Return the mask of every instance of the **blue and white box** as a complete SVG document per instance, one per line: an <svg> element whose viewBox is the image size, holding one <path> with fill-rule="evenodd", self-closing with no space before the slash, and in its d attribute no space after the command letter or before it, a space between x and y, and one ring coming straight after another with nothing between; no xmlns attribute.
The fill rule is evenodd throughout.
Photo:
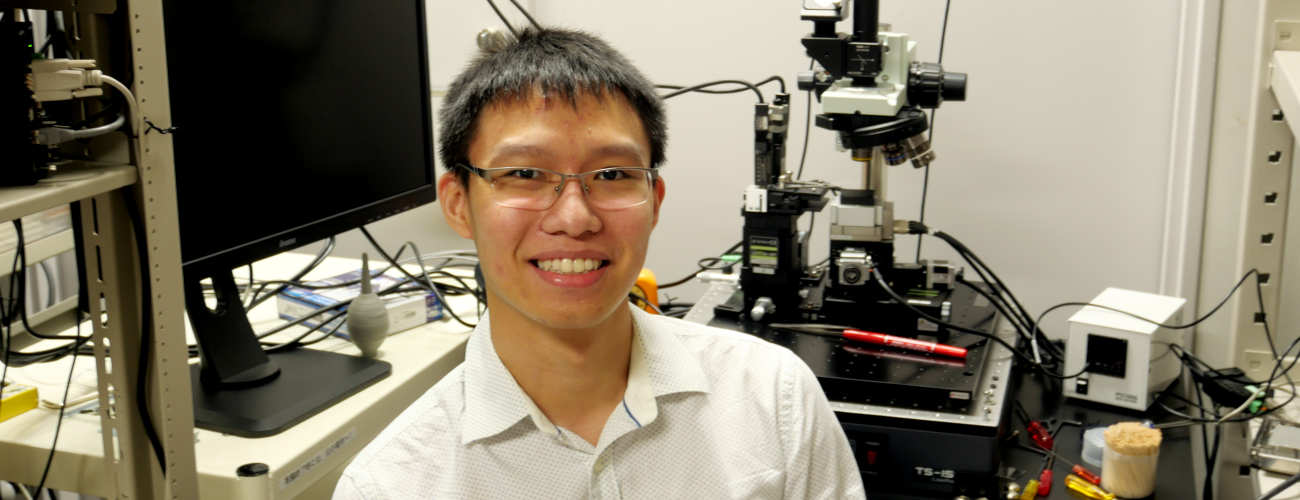
<svg viewBox="0 0 1300 500"><path fill-rule="evenodd" d="M277 307L280 317L287 320L296 319L323 308L331 308L344 301L353 299L360 294L360 282L348 286L322 289L291 286L277 295ZM432 292L421 295L397 295L384 298L389 314L389 335L444 318L443 305ZM378 274L372 277L372 287L378 293L402 284L403 280L388 275ZM306 284L312 286L329 286L359 279L362 271L359 270ZM325 329L332 328L335 323L341 323L336 333L346 337L348 333L345 314L332 321ZM303 322L304 326L311 328L319 325L319 320L332 315L323 312L319 317Z"/></svg>

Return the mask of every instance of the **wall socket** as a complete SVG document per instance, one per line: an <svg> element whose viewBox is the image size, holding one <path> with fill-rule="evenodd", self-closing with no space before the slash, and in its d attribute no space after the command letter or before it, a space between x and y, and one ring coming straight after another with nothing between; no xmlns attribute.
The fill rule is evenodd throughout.
<svg viewBox="0 0 1300 500"><path fill-rule="evenodd" d="M1254 380L1260 381L1267 380L1275 366L1275 362L1272 353L1268 351L1252 350L1245 350L1245 372L1248 377ZM1289 370L1293 378L1300 375L1300 363L1298 363ZM1295 361L1295 356L1284 358L1284 362L1288 365Z"/></svg>

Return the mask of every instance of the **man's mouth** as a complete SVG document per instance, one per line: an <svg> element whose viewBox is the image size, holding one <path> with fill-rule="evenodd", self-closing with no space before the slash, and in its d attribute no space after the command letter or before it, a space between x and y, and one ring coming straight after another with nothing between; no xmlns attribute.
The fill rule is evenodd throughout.
<svg viewBox="0 0 1300 500"><path fill-rule="evenodd" d="M534 260L529 262L541 270L560 274L584 274L601 268L609 264L608 261L592 259L565 259Z"/></svg>

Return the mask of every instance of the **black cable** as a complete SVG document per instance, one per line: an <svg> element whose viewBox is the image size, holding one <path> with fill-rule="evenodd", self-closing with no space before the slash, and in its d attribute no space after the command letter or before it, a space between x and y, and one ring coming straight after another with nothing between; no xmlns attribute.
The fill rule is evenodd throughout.
<svg viewBox="0 0 1300 500"><path fill-rule="evenodd" d="M82 121L74 123L71 128L78 129L88 128L97 120L113 113L119 113L119 110L122 106L120 102L115 99L109 102L109 104L105 105L98 111Z"/></svg>
<svg viewBox="0 0 1300 500"><path fill-rule="evenodd" d="M928 184L930 172L930 165L928 164L924 167L923 184L923 188L920 207L919 222L924 223L926 211L926 204L928 197ZM939 48L937 64L941 65L942 63L946 38L946 32L951 4L951 0L945 1L945 9L943 22L941 32L941 40ZM937 114L937 108L931 110L930 115L930 124L928 137L932 144ZM917 244L916 261L920 262L923 240L924 238L918 237Z"/></svg>
<svg viewBox="0 0 1300 500"><path fill-rule="evenodd" d="M799 169L795 178L797 180L801 179L805 164L808 147L810 127L811 125L811 104L812 88L806 91L806 107L805 134L803 144ZM810 58L809 70L813 69L816 61Z"/></svg>
<svg viewBox="0 0 1300 500"><path fill-rule="evenodd" d="M474 329L476 325L468 323L459 317L445 299L442 298L441 294L428 278L427 274L424 278L424 282L414 276L405 269L383 249L363 225L359 229L372 246L379 252L382 257L409 278L418 284L423 284L428 289L438 295L439 300L443 303L445 311L451 315L456 321L465 326ZM417 260L421 258L418 251L413 248ZM423 266L421 265L423 273Z"/></svg>
<svg viewBox="0 0 1300 500"><path fill-rule="evenodd" d="M1260 497L1256 500L1270 500L1274 497L1293 485L1300 481L1300 473L1296 473L1283 482Z"/></svg>
<svg viewBox="0 0 1300 500"><path fill-rule="evenodd" d="M287 281L293 282L301 279L320 265L332 252L336 244L336 239L334 235L326 239L326 243L310 263L298 272ZM244 308L251 309L284 291L289 285L282 285L268 293L262 294L267 285L262 285L253 295L253 300ZM250 266L250 281L251 279L251 264Z"/></svg>
<svg viewBox="0 0 1300 500"><path fill-rule="evenodd" d="M1089 367L1087 364L1079 373L1067 376L1057 374L1049 370L996 335L957 325L934 317L909 304L906 299L893 291L878 270L874 268L871 271L880 287L886 291L894 301L908 309L922 318L953 330L978 336L993 340L1004 346L1013 353L1033 366L1037 367L1045 374L1051 377L1063 380L1077 377L1086 372Z"/></svg>
<svg viewBox="0 0 1300 500"><path fill-rule="evenodd" d="M527 10L526 10L515 0L509 0L527 19L539 32L543 28L537 22L530 14Z"/></svg>
<svg viewBox="0 0 1300 500"><path fill-rule="evenodd" d="M23 298L23 291L26 287L24 270L26 258L26 247L20 219L15 219L14 224L19 236L11 269L8 300L10 307L3 307L5 300L4 295L0 295L0 327L4 328L5 334L0 341L0 345L5 351L5 366L22 367L37 363L57 360L74 353L94 337L39 336L41 334L29 331L35 337L53 339L65 339L74 341L66 345L42 351L32 352L15 352L11 351L12 323L16 320L25 322L26 309Z"/></svg>
<svg viewBox="0 0 1300 500"><path fill-rule="evenodd" d="M1005 300L1007 309L1011 312L1010 320L1020 323L1032 332L1031 339L1041 334L1044 343L1048 344L1049 353L1053 353L1059 357L1063 357L1063 352L1051 345L1050 341L1037 325L1038 323L1032 321L1029 313L995 272L988 266L970 249L954 237L941 231L934 231L919 223L915 223L918 230L923 228L923 232L939 238L945 241L967 261L982 280L989 284L999 295L1005 293L1007 297Z"/></svg>
<svg viewBox="0 0 1300 500"><path fill-rule="evenodd" d="M717 90L697 89L692 91L695 92L709 94L727 94L738 93L750 90L746 87L742 86L737 88L724 90ZM781 94L786 92L786 87L784 79L780 75L775 75L758 82L754 83L754 86L759 87L772 82L779 82ZM679 85L659 84L654 87L672 90L681 90L687 88Z"/></svg>
<svg viewBox="0 0 1300 500"><path fill-rule="evenodd" d="M494 0L486 0L499 18L507 28L510 32L516 36L519 34L506 18L493 1Z"/></svg>
<svg viewBox="0 0 1300 500"><path fill-rule="evenodd" d="M55 286L54 278L47 261L45 260L38 262L38 267L40 267L45 278L47 291L46 309L53 307L56 303Z"/></svg>
<svg viewBox="0 0 1300 500"><path fill-rule="evenodd" d="M46 340L79 340L81 338L56 335L45 335L34 330L30 324L27 309L25 302L27 285L26 276L27 265L25 238L21 217L12 221L17 237L16 258L18 262L17 273L11 275L11 290L16 279L17 295L12 297L16 305L20 321L27 333L36 338Z"/></svg>
<svg viewBox="0 0 1300 500"><path fill-rule="evenodd" d="M627 295L632 303L638 301L650 307L657 313L662 316L665 315L661 308L657 305L653 304L646 299L634 294L630 293Z"/></svg>
<svg viewBox="0 0 1300 500"><path fill-rule="evenodd" d="M941 239L950 244L954 249L963 254L973 266L977 265L987 271L993 283L998 289L1007 294L1010 304L1015 306L1015 309L1019 310L1026 320L1031 316L1026 309L995 272L978 257L975 253L954 237L941 231L933 231L933 235ZM1035 321L1034 325L1038 325Z"/></svg>
<svg viewBox="0 0 1300 500"><path fill-rule="evenodd" d="M1129 312L1106 306L1083 302L1067 302L1055 305L1049 308L1040 315L1035 323L1040 323L1043 318L1049 313L1059 308L1073 306L1089 306L1120 313L1131 317L1163 328L1174 329L1184 329L1193 327L1206 320L1217 312L1236 292L1246 279L1253 274L1257 274L1257 270L1253 269L1245 274L1237 283L1223 300L1214 308L1203 316L1190 323L1182 325L1169 325L1157 322L1137 315Z"/></svg>
<svg viewBox="0 0 1300 500"><path fill-rule="evenodd" d="M71 362L65 390L60 408L53 440L41 478L36 489L38 493L44 488L51 468L53 458L56 450L62 422L67 405L68 395L75 372L76 360L76 356L73 356ZM80 309L75 309L75 314L77 337L81 337L81 313Z"/></svg>
<svg viewBox="0 0 1300 500"><path fill-rule="evenodd" d="M339 311L332 316L321 321L316 325L292 340L264 349L265 352L272 353L285 351L296 347L302 340L321 329L332 322L338 320L326 333L325 337L329 337L346 322L340 318L343 318L347 311Z"/></svg>
<svg viewBox="0 0 1300 500"><path fill-rule="evenodd" d="M152 334L153 314L151 280L149 274L149 255L144 224L131 185L121 189L127 211L130 217L140 263L141 282L142 330L136 394L136 401L146 433L164 476L167 476L165 456L162 444L154 426L148 407L148 396L147 387L150 349L153 341Z"/></svg>
<svg viewBox="0 0 1300 500"><path fill-rule="evenodd" d="M264 332L258 333L257 338L261 339L280 332L292 327L300 324L310 319L330 311L343 308L350 304L353 299L347 299L336 303L326 307L321 308Z"/></svg>
<svg viewBox="0 0 1300 500"><path fill-rule="evenodd" d="M985 298L997 309L1000 314L1010 320L1011 317L1004 308L1005 306L999 298L970 283L962 278L956 281L969 288ZM1011 323L1021 337L1027 341L1032 341L1030 333L1025 330L1023 326L1012 320Z"/></svg>
<svg viewBox="0 0 1300 500"><path fill-rule="evenodd" d="M712 86L726 84L735 84L742 85L751 90L758 96L758 103L765 103L763 93L753 84L749 82L740 80L718 80L684 88L661 96L661 99L665 100L676 96L695 91Z"/></svg>
<svg viewBox="0 0 1300 500"><path fill-rule="evenodd" d="M700 266L700 269L688 276L679 280L669 283L660 285L656 288L662 289L675 287L688 282L709 269ZM743 245L743 241L737 243L719 255L721 256L725 256L735 251ZM732 264L733 267L736 264Z"/></svg>

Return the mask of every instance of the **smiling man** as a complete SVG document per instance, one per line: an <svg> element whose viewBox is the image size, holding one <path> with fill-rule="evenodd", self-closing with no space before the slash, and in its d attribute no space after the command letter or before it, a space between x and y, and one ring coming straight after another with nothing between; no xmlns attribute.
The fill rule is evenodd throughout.
<svg viewBox="0 0 1300 500"><path fill-rule="evenodd" d="M666 191L658 170L664 159L666 128L662 104L652 85L619 53L591 34L553 29L529 30L503 46L482 54L452 83L441 112L441 159L451 170L439 180L439 196L446 221L462 236L476 243L486 284L489 309L468 341L466 360L406 410L354 460L338 483L335 498L360 499L431 498L822 499L864 497L859 473L845 437L812 372L788 350L752 337L653 315L629 306L628 293L641 270Z"/></svg>

